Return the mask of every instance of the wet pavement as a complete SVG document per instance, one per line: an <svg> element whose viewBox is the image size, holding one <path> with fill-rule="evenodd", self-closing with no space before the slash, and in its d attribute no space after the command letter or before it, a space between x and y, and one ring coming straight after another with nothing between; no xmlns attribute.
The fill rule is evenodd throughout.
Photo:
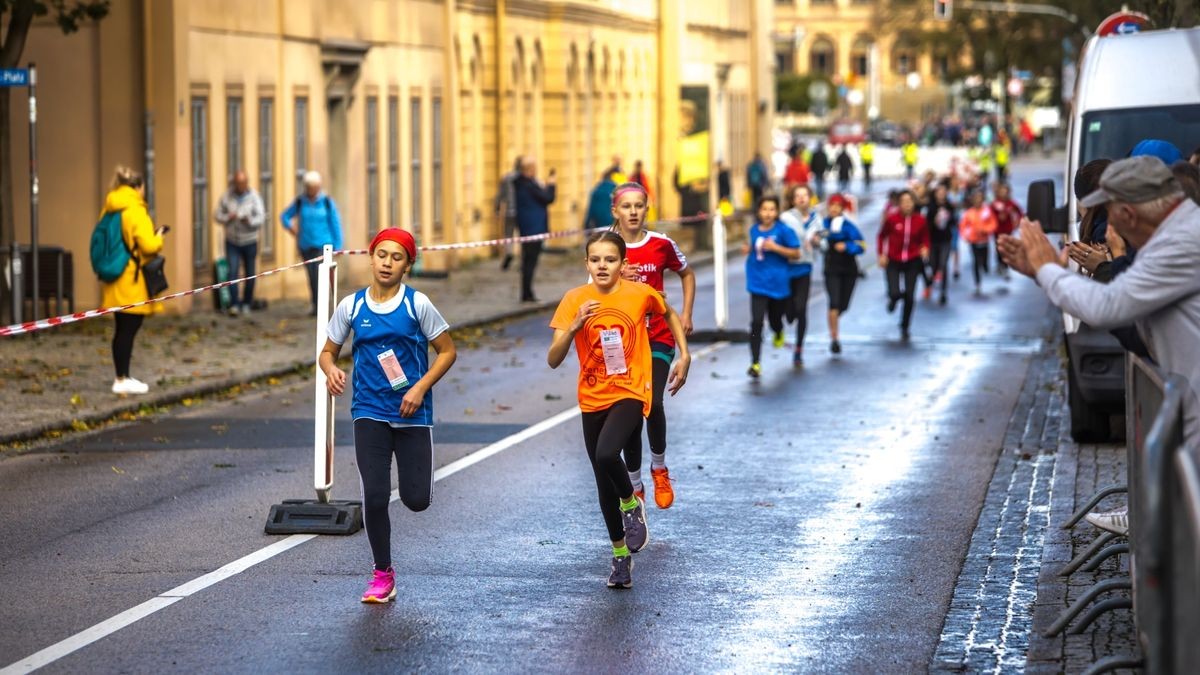
<svg viewBox="0 0 1200 675"><path fill-rule="evenodd" d="M433 507L420 514L391 508L399 597L391 606L362 606L358 601L371 567L365 534L302 540L267 536L261 531L270 503L310 495L312 382L301 380L48 446L0 461L3 551L0 555L0 601L13 621L0 622L0 668L50 646L46 672L388 672L417 670L614 672L651 668L667 672L915 672L932 664L963 567L1032 364L1044 369L1055 319L1033 283L988 278L983 297L972 297L966 278L952 286L949 306L920 303L909 344L898 340L897 315L885 313L882 274L870 269L843 324L845 353L835 358L826 350L823 292L814 291L804 370L793 371L789 351L765 347L761 382L748 381L746 345L701 345L687 387L668 403L670 463L678 497L670 511L648 510L652 542L636 556L632 591L606 590L608 550L574 405L574 360L555 372L545 366L548 315L515 320L473 341L436 393L438 476ZM339 409L335 498L357 498L347 405ZM731 266L731 315L738 326L749 316L738 263ZM145 615L117 631L85 634L77 651L56 644L117 615L124 622ZM701 270L697 327L710 327L711 273ZM863 222L872 234L879 204L867 204ZM455 460L499 449L469 467ZM215 578L203 576L241 559ZM495 445L520 432L524 440Z"/></svg>

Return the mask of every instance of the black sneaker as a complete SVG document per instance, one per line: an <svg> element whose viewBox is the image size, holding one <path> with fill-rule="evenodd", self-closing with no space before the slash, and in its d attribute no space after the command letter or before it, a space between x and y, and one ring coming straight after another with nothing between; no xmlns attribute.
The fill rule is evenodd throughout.
<svg viewBox="0 0 1200 675"><path fill-rule="evenodd" d="M632 556L612 557L610 575L607 581L607 586L610 588L628 589L632 587L632 575L633 563Z"/></svg>
<svg viewBox="0 0 1200 675"><path fill-rule="evenodd" d="M761 365L758 363L752 363L747 372L748 376L754 379L758 379L761 374Z"/></svg>
<svg viewBox="0 0 1200 675"><path fill-rule="evenodd" d="M625 532L625 542L630 551L635 553L641 550L649 541L649 536L646 518L644 501L636 496L637 505L634 509L622 512L623 523Z"/></svg>
<svg viewBox="0 0 1200 675"><path fill-rule="evenodd" d="M831 353L836 354L840 354L842 351L842 349L839 341L835 339L830 343L830 349Z"/></svg>
<svg viewBox="0 0 1200 675"><path fill-rule="evenodd" d="M939 299L939 305L943 306L947 304L947 296L944 294L942 294Z"/></svg>
<svg viewBox="0 0 1200 675"><path fill-rule="evenodd" d="M887 307L887 313L893 313L899 301L899 298L890 298Z"/></svg>

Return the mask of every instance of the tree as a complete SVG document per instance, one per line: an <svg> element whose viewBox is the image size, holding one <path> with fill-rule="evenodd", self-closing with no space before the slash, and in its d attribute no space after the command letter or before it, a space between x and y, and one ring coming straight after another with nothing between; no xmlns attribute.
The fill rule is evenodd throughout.
<svg viewBox="0 0 1200 675"><path fill-rule="evenodd" d="M100 20L108 14L111 0L78 0L71 2L64 0L0 0L0 27L7 25L0 47L0 68L19 68L27 36L34 19L51 15L62 32L67 35L75 32L86 22ZM13 203L11 127L11 88L0 87L0 242L6 243L14 240L15 233Z"/></svg>

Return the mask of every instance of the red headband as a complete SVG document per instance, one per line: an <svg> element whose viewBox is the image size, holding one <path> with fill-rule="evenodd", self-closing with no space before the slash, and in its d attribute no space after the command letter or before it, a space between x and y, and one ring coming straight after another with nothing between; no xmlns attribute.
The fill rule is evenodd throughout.
<svg viewBox="0 0 1200 675"><path fill-rule="evenodd" d="M415 263L417 256L417 249L414 237L408 232L399 228L392 227L382 230L375 236L370 245L369 251L372 255L379 244L385 241L392 241L399 244L406 252L409 258L409 263Z"/></svg>
<svg viewBox="0 0 1200 675"><path fill-rule="evenodd" d="M843 195L839 194L835 194L830 196L828 200L829 205L837 204L844 208L848 207L848 201Z"/></svg>

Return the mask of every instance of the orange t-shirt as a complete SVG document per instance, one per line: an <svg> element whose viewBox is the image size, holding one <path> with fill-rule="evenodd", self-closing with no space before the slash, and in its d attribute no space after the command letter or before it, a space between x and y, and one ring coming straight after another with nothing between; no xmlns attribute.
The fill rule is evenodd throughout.
<svg viewBox="0 0 1200 675"><path fill-rule="evenodd" d="M601 294L593 283L569 290L560 303L550 324L553 329L568 330L585 301L596 300L601 305L587 320L583 328L574 337L575 347L580 363L578 386L578 399L581 410L587 412L603 411L624 398L643 401L643 417L649 414L652 398L652 362L646 314L665 314L666 305L659 293L646 284L621 279L617 288L607 295ZM626 368L626 373L609 375L601 343L601 330L616 329L621 336Z"/></svg>

